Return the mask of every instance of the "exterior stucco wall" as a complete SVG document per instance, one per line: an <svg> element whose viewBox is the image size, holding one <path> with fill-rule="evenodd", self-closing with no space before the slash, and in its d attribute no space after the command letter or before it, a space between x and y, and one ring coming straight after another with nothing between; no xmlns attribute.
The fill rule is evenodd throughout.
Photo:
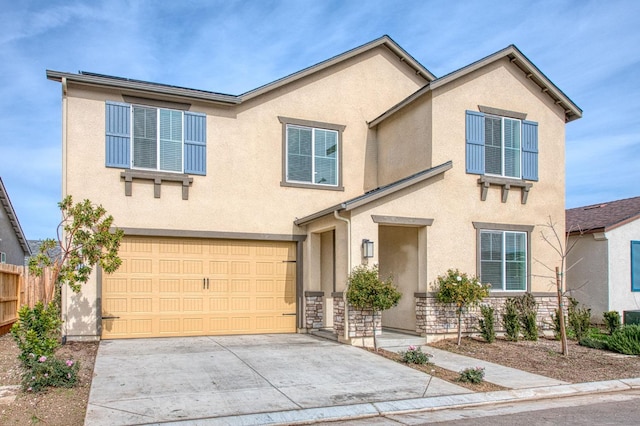
<svg viewBox="0 0 640 426"><path fill-rule="evenodd" d="M194 102L190 110L207 113L207 176L195 176L186 201L181 199L180 184L162 183L161 198L154 198L152 181L133 181L133 196L125 197L119 169L104 167L105 100L122 101L121 94L114 92L89 91L70 85L67 103L67 162L65 194L72 194L76 199L88 198L103 205L121 227L166 229L211 230L234 232L289 234L302 232L292 224L293 220L362 193L364 187L363 172L368 129L365 123L419 88L417 77L408 73L387 49L382 47L248 101L237 107L217 107ZM342 167L344 191L284 187L280 186L283 167L283 131L278 116L336 124L345 126L342 143ZM100 184L87 185L89 179Z"/></svg>
<svg viewBox="0 0 640 426"><path fill-rule="evenodd" d="M541 225L547 222L550 216L560 236L564 234L565 178L565 126L563 109L559 107L518 69L507 60L503 59L433 90L431 113L432 166L453 160L453 169L445 173L445 177L419 197L410 197L379 207L370 207L377 214L431 217L436 220L428 231L427 266L427 282L433 282L437 275L452 267L477 275L476 233L472 222L534 226L530 240L531 252L530 272L531 291L545 293L553 290L545 265L553 269L561 261L553 249L540 238ZM528 119L539 123L539 181L533 182L526 205L521 203L521 192L519 188L511 188L506 203L502 203L502 187L490 186L486 200L481 202L478 175L467 174L465 170L465 110L478 110L478 105L526 113ZM412 126L393 126L394 132L387 132L385 120L378 127L378 145L401 146L413 136L409 130L406 134L402 131ZM424 121L425 106L415 102L406 107L402 120ZM383 133L393 140L380 142Z"/></svg>
<svg viewBox="0 0 640 426"><path fill-rule="evenodd" d="M378 128L377 138L378 142L378 185L382 186L429 168L433 166L432 159L432 110L431 93L427 93L414 102L410 107L397 112L385 120Z"/></svg>
<svg viewBox="0 0 640 426"><path fill-rule="evenodd" d="M609 241L602 238L602 234L586 234L580 237L576 236L569 237L569 246L573 246L567 257L567 266L576 265L566 271L566 285L570 295L585 306L591 308L593 322L602 322L603 318L602 313L609 310L610 303L609 294Z"/></svg>
<svg viewBox="0 0 640 426"><path fill-rule="evenodd" d="M630 260L631 246L630 241L640 241L640 220L639 219L611 230L606 233L608 239L610 255L608 259L609 281L609 310L618 310L622 316L624 310L640 310L640 292L635 292L631 291L631 267Z"/></svg>
<svg viewBox="0 0 640 426"><path fill-rule="evenodd" d="M190 111L207 113L207 175L193 177L188 200L183 200L181 184L162 182L160 198L154 198L153 181L133 180L132 196L125 196L124 182L120 176L122 169L105 167L105 101L124 102L121 91L85 86L69 83L63 102L63 195L72 195L76 200L89 199L104 206L115 219L115 225L122 228L227 232L260 235L301 235L306 231L294 225L293 220L362 193L365 186L364 176L376 176L375 163L362 154L376 147L366 123L424 85L424 81L385 47L381 46L273 90L234 107L191 101ZM342 183L345 190L307 189L281 186L283 170L283 128L278 116L346 126L342 140ZM98 309L99 290L87 289L72 301L70 293L66 298L68 334L77 336L98 335ZM336 259L345 259L345 224L337 222ZM304 282L319 291L320 283L310 271L320 270L314 265L304 270ZM336 260L336 269L343 278L337 282L337 289L344 290L347 268L344 260ZM182 102L185 100L140 93L125 93L134 96ZM304 244L306 253L320 241L310 237ZM310 265L310 259L305 258L305 265Z"/></svg>

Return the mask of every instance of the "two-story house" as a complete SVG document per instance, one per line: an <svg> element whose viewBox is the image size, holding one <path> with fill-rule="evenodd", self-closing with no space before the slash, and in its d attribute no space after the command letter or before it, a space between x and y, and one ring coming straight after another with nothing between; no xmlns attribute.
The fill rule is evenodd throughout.
<svg viewBox="0 0 640 426"><path fill-rule="evenodd" d="M555 253L535 236L536 226L550 216L564 223L565 123L581 117L581 110L513 45L438 79L386 35L367 44L259 88L236 96L83 72L76 74L47 70L47 77L62 84L63 194L103 205L126 234L121 253L123 265L114 275L96 273L80 294L65 293L63 313L69 339L302 332L317 328L332 328L342 341L366 344L365 318L343 303L348 274L356 264L378 264L382 275L391 275L404 296L398 306L382 314L382 326L428 336L447 331L435 313L430 283L449 268L458 268L492 284L492 299L531 292L542 299L554 296L539 262L556 265Z"/></svg>

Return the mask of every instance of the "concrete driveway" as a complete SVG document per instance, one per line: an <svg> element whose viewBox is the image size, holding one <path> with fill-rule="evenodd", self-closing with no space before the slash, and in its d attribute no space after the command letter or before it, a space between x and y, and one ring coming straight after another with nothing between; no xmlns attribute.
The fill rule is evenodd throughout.
<svg viewBox="0 0 640 426"><path fill-rule="evenodd" d="M361 349L302 334L169 338L102 341L97 354L85 425L152 424L162 422L183 422L189 424L245 424L274 422L301 411L308 417L325 418L324 410L342 410L351 415L366 404L384 401L394 401L422 397L430 376ZM433 377L425 396L462 394L470 391Z"/></svg>

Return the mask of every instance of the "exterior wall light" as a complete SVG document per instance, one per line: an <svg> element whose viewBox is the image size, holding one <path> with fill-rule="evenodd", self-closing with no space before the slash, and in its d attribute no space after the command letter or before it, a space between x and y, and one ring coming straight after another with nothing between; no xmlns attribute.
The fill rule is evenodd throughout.
<svg viewBox="0 0 640 426"><path fill-rule="evenodd" d="M374 242L367 239L363 239L362 241L363 257L366 258L370 258L374 257Z"/></svg>

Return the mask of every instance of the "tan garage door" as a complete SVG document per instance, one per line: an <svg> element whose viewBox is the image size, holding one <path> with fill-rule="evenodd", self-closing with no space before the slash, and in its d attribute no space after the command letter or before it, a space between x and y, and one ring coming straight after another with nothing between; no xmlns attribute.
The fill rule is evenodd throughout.
<svg viewBox="0 0 640 426"><path fill-rule="evenodd" d="M214 240L145 237L125 237L119 253L124 262L116 273L102 276L102 339L146 337L273 333L287 333L296 331L295 243L262 241Z"/></svg>

